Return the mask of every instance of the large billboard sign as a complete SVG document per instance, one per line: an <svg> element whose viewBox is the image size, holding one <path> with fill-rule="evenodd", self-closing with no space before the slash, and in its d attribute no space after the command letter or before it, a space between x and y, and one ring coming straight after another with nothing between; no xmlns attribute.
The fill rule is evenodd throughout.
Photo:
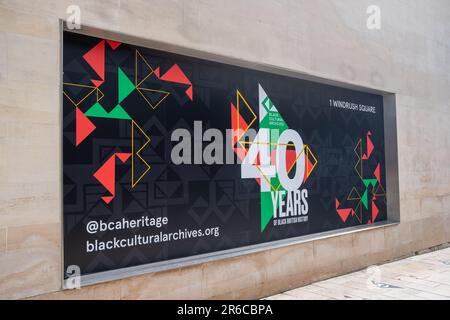
<svg viewBox="0 0 450 320"><path fill-rule="evenodd" d="M64 266L79 266L82 275L236 249L338 229L387 220L383 108L382 96L201 59L131 45L114 41L65 32L63 42L63 173Z"/></svg>

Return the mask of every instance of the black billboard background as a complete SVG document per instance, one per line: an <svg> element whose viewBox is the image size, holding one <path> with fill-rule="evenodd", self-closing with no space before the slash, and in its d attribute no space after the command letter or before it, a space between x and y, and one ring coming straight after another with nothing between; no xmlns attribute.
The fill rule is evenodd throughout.
<svg viewBox="0 0 450 320"><path fill-rule="evenodd" d="M148 106L137 92L132 92L121 104L124 109L151 138L151 144L140 153L152 168L133 189L130 181L131 163L116 164L116 196L108 205L100 198L108 193L92 174L115 152L130 152L131 126L128 120L90 117L96 128L80 145L75 146L75 109L68 97L83 97L85 88L64 85L63 118L64 252L64 266L78 265L85 274L196 255L368 223L370 219L370 208L363 213L361 222L352 215L344 223L336 212L335 199L340 198L342 207L350 207L352 203L344 200L354 185L361 194L364 188L354 168L357 160L354 150L358 139L362 138L364 150L366 133L370 131L374 149L372 156L364 165L371 171L380 162L381 181L385 191L385 170L382 96L375 95L199 59L121 43L117 48L105 45L105 82L99 87L103 93L102 105L109 112L118 104L118 66L130 79L134 78L136 48L155 69L159 65L161 74L177 63L193 85L193 101L185 94L189 85L164 82L153 79L148 80L154 88L170 92L169 96L154 110ZM254 179L241 179L241 165L173 165L169 154L174 144L170 140L171 131L178 128L187 128L193 134L193 121L202 121L203 129L216 128L223 132L230 127L230 103L235 102L237 88L257 113L258 107L258 83L262 86L290 128L298 131L318 160L317 166L304 186L309 192L309 205L308 222L281 226L268 225L264 232L260 231L260 188ZM114 221L123 217L138 218L144 215L154 217L167 216L170 223L161 230L172 233L180 228L194 229L220 226L220 237L204 237L129 248L108 250L94 253L86 253L86 240L108 240L114 237L129 237L135 234L150 234L151 230L141 229L101 232L93 234L86 233L86 224L92 220ZM91 79L99 79L98 75L82 57L103 39L65 32L63 51L63 82L91 85ZM329 99L333 99L376 106L376 114L329 107ZM385 198L384 200L377 202L379 213L376 221L387 220ZM95 103L94 96L90 96L77 106L83 113ZM136 141L142 146L146 138L135 136Z"/></svg>

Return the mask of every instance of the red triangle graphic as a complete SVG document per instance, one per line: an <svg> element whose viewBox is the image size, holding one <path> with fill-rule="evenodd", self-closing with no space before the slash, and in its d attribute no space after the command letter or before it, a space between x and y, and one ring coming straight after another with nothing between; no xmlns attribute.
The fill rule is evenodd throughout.
<svg viewBox="0 0 450 320"><path fill-rule="evenodd" d="M193 100L193 93L192 84L191 82L186 76L181 69L177 64L174 64L165 74L160 77L158 77L162 80L167 81L184 84L188 84L191 85L185 92L191 101ZM159 67L158 69L158 75L159 73Z"/></svg>
<svg viewBox="0 0 450 320"><path fill-rule="evenodd" d="M98 88L99 86L103 84L104 80L91 80L91 81L94 85L94 86Z"/></svg>
<svg viewBox="0 0 450 320"><path fill-rule="evenodd" d="M160 79L160 67L157 67L154 71L154 72L158 79Z"/></svg>
<svg viewBox="0 0 450 320"><path fill-rule="evenodd" d="M336 197L335 207L336 205L336 210L342 221L345 223L348 218L348 217L351 213L352 215L354 214L354 210L350 208L339 209L339 206L340 204L337 198Z"/></svg>
<svg viewBox="0 0 450 320"><path fill-rule="evenodd" d="M304 183L308 179L310 175L313 170L313 165L309 158L310 157L306 157L305 172ZM308 156L308 153L307 154Z"/></svg>
<svg viewBox="0 0 450 320"><path fill-rule="evenodd" d="M101 197L104 202L108 204L113 200L114 196L105 196Z"/></svg>
<svg viewBox="0 0 450 320"><path fill-rule="evenodd" d="M191 84L190 80L188 79L181 69L177 64L174 64L165 74L161 76L161 79L167 81L185 84Z"/></svg>
<svg viewBox="0 0 450 320"><path fill-rule="evenodd" d="M104 80L105 70L105 40L103 40L86 53L83 57L85 61L86 61L102 80Z"/></svg>
<svg viewBox="0 0 450 320"><path fill-rule="evenodd" d="M347 222L345 221L349 218L348 217L353 210L351 209L338 209L337 212L343 222Z"/></svg>
<svg viewBox="0 0 450 320"><path fill-rule="evenodd" d="M380 178L380 164L379 162L374 172L374 175L379 183L381 183Z"/></svg>
<svg viewBox="0 0 450 320"><path fill-rule="evenodd" d="M374 146L370 137L371 136L371 132L369 131L367 134L367 154L364 154L362 158L365 160L369 159L374 148Z"/></svg>
<svg viewBox="0 0 450 320"><path fill-rule="evenodd" d="M193 100L193 89L191 85L186 91L185 91L187 95L190 99L192 102Z"/></svg>
<svg viewBox="0 0 450 320"><path fill-rule="evenodd" d="M233 103L231 103L231 124L233 132L232 137L232 144L234 147L237 143L238 137L243 134L247 126L247 123L240 113L239 115L239 119L238 119L237 114L237 110ZM241 128L236 127L238 126L238 121L239 120L239 127ZM245 157L245 152L244 155Z"/></svg>
<svg viewBox="0 0 450 320"><path fill-rule="evenodd" d="M114 50L119 46L121 45L121 42L119 42L111 40L106 40L110 47Z"/></svg>
<svg viewBox="0 0 450 320"><path fill-rule="evenodd" d="M297 155L296 150L286 150L286 170L289 170L293 165L297 158Z"/></svg>
<svg viewBox="0 0 450 320"><path fill-rule="evenodd" d="M83 113L79 108L76 108L76 146L77 146L93 132L96 128L96 127Z"/></svg>
<svg viewBox="0 0 450 320"><path fill-rule="evenodd" d="M94 174L94 176L112 195L114 198L115 192L115 155L112 155Z"/></svg>
<svg viewBox="0 0 450 320"><path fill-rule="evenodd" d="M131 153L116 153L116 156L124 163L128 160L131 155Z"/></svg>
<svg viewBox="0 0 450 320"><path fill-rule="evenodd" d="M368 135L367 138L367 146L368 156L369 158L374 148L374 146L371 139L370 140L370 135Z"/></svg>
<svg viewBox="0 0 450 320"><path fill-rule="evenodd" d="M293 165L297 159L298 154L297 156L296 150L286 150L286 171L288 171ZM272 165L276 165L277 161L276 163L277 148L274 148L271 152L270 156L271 162Z"/></svg>
<svg viewBox="0 0 450 320"><path fill-rule="evenodd" d="M372 201L372 221L376 222L375 221L377 217L379 212L379 210L374 201Z"/></svg>
<svg viewBox="0 0 450 320"><path fill-rule="evenodd" d="M260 153L258 153L256 157L255 163L252 164L256 166L261 166Z"/></svg>

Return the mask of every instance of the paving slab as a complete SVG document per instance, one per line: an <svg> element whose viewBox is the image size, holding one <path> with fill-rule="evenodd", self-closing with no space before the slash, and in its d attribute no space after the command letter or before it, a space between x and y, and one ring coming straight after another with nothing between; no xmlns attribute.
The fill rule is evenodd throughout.
<svg viewBox="0 0 450 320"><path fill-rule="evenodd" d="M450 300L450 248L422 254L377 266L372 266L364 270L321 281L265 298L269 300L328 300L332 299L345 300Z"/></svg>

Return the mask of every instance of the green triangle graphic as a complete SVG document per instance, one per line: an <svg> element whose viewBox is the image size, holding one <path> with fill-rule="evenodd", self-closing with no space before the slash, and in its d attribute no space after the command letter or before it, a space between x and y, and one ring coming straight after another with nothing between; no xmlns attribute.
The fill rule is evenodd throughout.
<svg viewBox="0 0 450 320"><path fill-rule="evenodd" d="M118 86L119 90L118 94L119 104L135 89L135 86L132 82L122 70L119 66L118 71Z"/></svg>
<svg viewBox="0 0 450 320"><path fill-rule="evenodd" d="M125 110L119 104L109 113L97 102L89 109L85 112L85 115L89 117L98 117L103 118L118 119L131 120L131 118Z"/></svg>
<svg viewBox="0 0 450 320"><path fill-rule="evenodd" d="M270 129L270 135L271 142L276 142L271 140L276 137L271 133L274 133L276 129L278 133L275 140L278 140L278 136L283 132L288 129L288 126L279 112L275 108L270 98L266 94L266 96L262 102L263 107L267 113L265 117L260 119L260 128L265 128ZM271 193L275 191L272 190L268 192L261 192L261 232L263 232L273 217L273 209L272 198ZM276 175L270 179L272 186L276 187L280 184L279 180L278 175ZM276 148L275 144L270 146L270 151ZM279 192L284 190L281 186L277 188ZM277 207L279 207L281 203L277 203ZM284 198L287 197L285 193Z"/></svg>
<svg viewBox="0 0 450 320"><path fill-rule="evenodd" d="M110 119L111 118L120 119L131 120L131 118L128 114L122 107L119 103L109 114Z"/></svg>
<svg viewBox="0 0 450 320"><path fill-rule="evenodd" d="M265 117L260 121L260 128L267 128L272 130L274 129L279 130L279 134L281 135L281 133L289 128L284 120L281 115L277 112L269 111Z"/></svg>
<svg viewBox="0 0 450 320"><path fill-rule="evenodd" d="M375 186L377 182L377 180L375 179L363 179L363 182L366 187L366 188L370 185L372 185L372 187L376 187Z"/></svg>
<svg viewBox="0 0 450 320"><path fill-rule="evenodd" d="M261 232L265 230L266 227L272 218L273 216L273 208L271 196L271 192L262 192L261 195Z"/></svg>
<svg viewBox="0 0 450 320"><path fill-rule="evenodd" d="M100 104L101 103L96 102L92 107L85 112L85 115L89 117L108 117L108 113L106 111Z"/></svg>
<svg viewBox="0 0 450 320"><path fill-rule="evenodd" d="M366 209L368 209L368 190L366 189L361 199L362 202Z"/></svg>

